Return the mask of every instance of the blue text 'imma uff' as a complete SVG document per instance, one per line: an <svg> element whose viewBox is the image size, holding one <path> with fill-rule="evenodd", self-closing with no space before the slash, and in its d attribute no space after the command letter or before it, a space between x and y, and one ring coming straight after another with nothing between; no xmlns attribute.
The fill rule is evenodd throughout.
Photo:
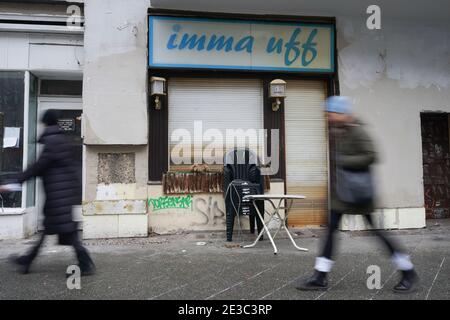
<svg viewBox="0 0 450 320"><path fill-rule="evenodd" d="M171 34L167 43L167 49L172 50L176 50L216 51L231 52L229 51L239 52L243 51L252 54L255 40L253 36L246 36L236 39L232 36L228 36L212 34L209 37L204 34L200 35L196 34L182 33L180 24L176 24L172 26L173 33ZM281 38L271 37L266 46L266 54L284 54L284 62L286 66L290 66L300 58L301 66L307 66L313 62L317 56L316 42L314 42L318 32L318 29L312 29L304 43L301 43L298 39L302 31L302 28L295 28L292 33L289 39L285 40Z"/></svg>

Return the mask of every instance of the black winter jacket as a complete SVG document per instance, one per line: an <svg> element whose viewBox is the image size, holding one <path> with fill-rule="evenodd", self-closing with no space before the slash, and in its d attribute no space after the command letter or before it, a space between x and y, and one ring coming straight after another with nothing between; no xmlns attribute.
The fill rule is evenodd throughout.
<svg viewBox="0 0 450 320"><path fill-rule="evenodd" d="M44 208L44 222L45 234L63 234L73 232L77 230L77 222L73 221L72 214L72 206L77 205L80 198L80 191L81 181L79 181L78 168L74 159L73 148L66 135L60 131L59 127L56 125L47 127L38 141L44 145L42 153L36 163L19 175L18 179L20 183L37 176L42 177L46 198Z"/></svg>

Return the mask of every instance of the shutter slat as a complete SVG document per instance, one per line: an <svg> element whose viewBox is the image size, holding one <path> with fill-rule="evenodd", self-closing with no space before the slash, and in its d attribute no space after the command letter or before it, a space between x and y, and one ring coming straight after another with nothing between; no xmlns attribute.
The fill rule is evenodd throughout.
<svg viewBox="0 0 450 320"><path fill-rule="evenodd" d="M289 194L302 194L308 198L303 201L298 201L294 206L289 216L289 225L293 226L318 225L325 224L327 220L327 188L328 180L327 157L327 125L324 112L325 92L324 81L302 81L290 80L287 84L287 96L285 102L286 154L287 189Z"/></svg>

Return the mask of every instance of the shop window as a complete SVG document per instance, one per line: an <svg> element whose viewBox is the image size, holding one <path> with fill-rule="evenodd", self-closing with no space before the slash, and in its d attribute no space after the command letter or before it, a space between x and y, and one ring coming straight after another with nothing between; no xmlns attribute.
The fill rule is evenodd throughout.
<svg viewBox="0 0 450 320"><path fill-rule="evenodd" d="M23 167L23 158L24 100L24 72L11 72L0 72L0 130L1 134L0 145L0 183L6 183L13 175L22 171ZM22 191L2 193L2 207L21 207L22 201Z"/></svg>

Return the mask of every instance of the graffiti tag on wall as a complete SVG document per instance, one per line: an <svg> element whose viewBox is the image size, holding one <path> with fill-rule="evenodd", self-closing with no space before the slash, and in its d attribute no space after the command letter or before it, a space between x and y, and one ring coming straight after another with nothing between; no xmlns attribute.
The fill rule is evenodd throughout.
<svg viewBox="0 0 450 320"><path fill-rule="evenodd" d="M199 226L202 225L207 225L212 226L221 225L225 224L225 212L219 206L219 201L215 200L212 196L206 198L200 197L195 199L194 204L194 212L199 213L204 217L204 221L200 223L195 223L193 224Z"/></svg>
<svg viewBox="0 0 450 320"><path fill-rule="evenodd" d="M192 209L192 195L188 195L184 196L161 196L158 198L148 198L148 207L152 206L154 211L173 208L176 209Z"/></svg>
<svg viewBox="0 0 450 320"><path fill-rule="evenodd" d="M197 226L209 226L213 227L225 225L226 218L225 217L225 209L221 208L224 204L222 199L218 199L212 196L196 196L194 199L194 196L189 194L185 196L161 196L157 198L148 198L148 206L151 207L153 212L172 209L191 209L191 211L202 218L202 222L193 222L192 225ZM167 212L171 213L170 210Z"/></svg>

